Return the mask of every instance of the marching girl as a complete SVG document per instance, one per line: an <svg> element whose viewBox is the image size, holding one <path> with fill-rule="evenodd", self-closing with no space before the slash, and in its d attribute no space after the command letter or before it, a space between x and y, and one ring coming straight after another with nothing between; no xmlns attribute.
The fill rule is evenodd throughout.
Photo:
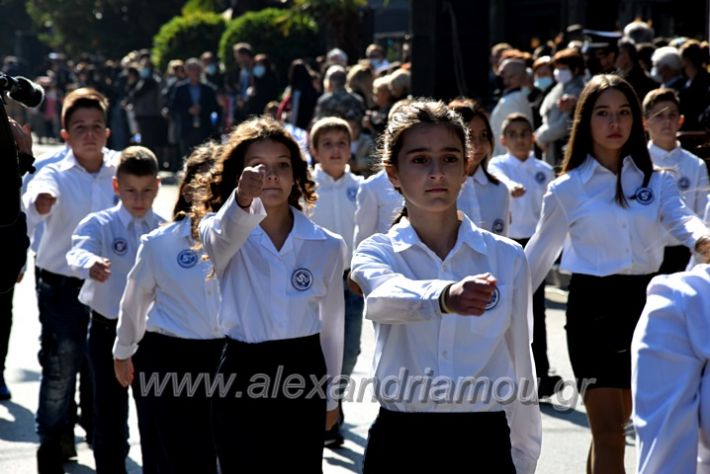
<svg viewBox="0 0 710 474"><path fill-rule="evenodd" d="M228 337L217 373L228 385L228 395L213 398L214 434L222 472L321 472L324 429L332 428L338 416L337 402L332 395L331 382L340 375L343 353L344 307L342 284L346 247L342 238L316 225L301 213L301 201L310 206L315 200L314 186L297 142L273 119L258 118L243 123L232 133L214 169L209 192L195 208L198 216L213 208L217 213L204 215L199 223L200 237L219 278L223 298L218 317ZM284 441L275 455L272 447L275 428Z"/></svg>
<svg viewBox="0 0 710 474"><path fill-rule="evenodd" d="M209 402L204 387L199 383L209 384L207 378L214 374L224 342L223 332L218 324L219 288L215 279L207 279L213 266L193 249L195 243L191 235L190 205L198 176L211 168L219 151L219 144L209 143L196 149L185 162L185 174L179 189L179 196L173 212L173 222L143 237L135 265L129 274L121 305L115 343L113 349L115 374L123 387L133 384L137 408L145 472L217 472L216 452L211 438ZM159 394L145 392L140 372L146 382L154 373L166 378L174 374L173 387L183 381L198 386L194 394L175 394L169 389Z"/></svg>
<svg viewBox="0 0 710 474"><path fill-rule="evenodd" d="M373 364L375 394L382 407L370 431L363 465L365 473L419 471L422 464L435 463L442 472L482 459L497 472L533 473L540 452L541 428L530 348L530 278L523 250L518 244L477 227L469 218L457 212L456 201L466 176L469 143L467 130L460 117L440 102L421 100L402 108L389 122L382 141L382 162L394 187L405 197L404 216L387 234L375 234L361 243L353 256L351 277L362 289L366 299L366 317L375 323L376 346ZM479 385L488 381L494 387L506 380L517 390L505 401ZM431 382L449 386L445 394L433 389ZM473 391L466 391L462 380L475 383Z"/></svg>
<svg viewBox="0 0 710 474"><path fill-rule="evenodd" d="M630 345L633 332L645 303L647 286L653 274L658 271L663 257L663 243L657 238L667 230L685 245L706 255L710 254L708 230L699 218L683 204L672 176L668 173L654 170L645 141L640 104L632 87L617 75L601 75L593 77L582 91L575 113L573 129L563 164L563 175L551 183L544 197L540 222L525 250L531 269L533 288L540 284L564 245L560 268L572 273L567 306L567 344L572 367L587 410L592 436L587 471L595 473L619 473L624 471L625 425L631 413Z"/></svg>
<svg viewBox="0 0 710 474"><path fill-rule="evenodd" d="M472 158L468 163L468 177L463 186L457 202L458 209L465 213L475 224L481 228L500 235L507 236L510 223L510 197L508 187L487 170L487 165L494 147L494 136L488 119L483 108L470 99L456 99L449 104L450 108L461 115L470 132Z"/></svg>

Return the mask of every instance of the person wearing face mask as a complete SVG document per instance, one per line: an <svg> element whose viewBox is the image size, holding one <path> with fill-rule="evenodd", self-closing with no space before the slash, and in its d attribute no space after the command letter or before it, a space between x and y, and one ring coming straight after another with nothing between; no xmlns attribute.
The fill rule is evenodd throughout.
<svg viewBox="0 0 710 474"><path fill-rule="evenodd" d="M277 80L272 68L271 62L266 54L256 54L252 72L253 76L252 83L247 92L247 98L244 109L247 116L257 116L262 114L264 109L268 102L277 98L279 94Z"/></svg>
<svg viewBox="0 0 710 474"><path fill-rule="evenodd" d="M528 97L533 113L533 122L534 129L538 127L543 123L540 115L540 108L543 100L555 84L553 76L553 71L552 60L550 56L542 56L534 61L531 71L532 79L532 85Z"/></svg>
<svg viewBox="0 0 710 474"><path fill-rule="evenodd" d="M389 68L390 64L385 57L385 52L382 46L373 43L368 46L366 50L366 56L369 61L372 68L376 75L383 71L387 70Z"/></svg>
<svg viewBox="0 0 710 474"><path fill-rule="evenodd" d="M219 63L214 54L210 51L206 51L201 54L200 59L204 67L204 76L205 80L216 88L218 93L224 93L224 76L220 70Z"/></svg>
<svg viewBox="0 0 710 474"><path fill-rule="evenodd" d="M572 48L568 48L557 52L552 59L553 75L557 84L552 87L540 106L540 113L542 120L542 125L535 130L535 141L542 150L545 161L553 166L559 165L563 156L563 146L571 128L573 111L576 103L576 99L584 86L584 61L580 52Z"/></svg>
<svg viewBox="0 0 710 474"><path fill-rule="evenodd" d="M494 136L494 156L505 153L505 148L500 144L500 140L502 133L502 124L505 118L512 113L521 113L526 116L532 124L533 118L532 109L528 101L528 91L522 90L528 80L525 62L522 58L512 55L502 60L499 66L499 74L503 81L504 87L504 91L502 96L491 113L490 122Z"/></svg>
<svg viewBox="0 0 710 474"><path fill-rule="evenodd" d="M138 67L138 82L129 91L125 102L132 110L137 125L140 138L140 144L152 150L159 155L161 150L165 145L167 138L167 124L161 113L163 105L161 91L160 78L154 72L153 65L150 59L146 57L140 60Z"/></svg>

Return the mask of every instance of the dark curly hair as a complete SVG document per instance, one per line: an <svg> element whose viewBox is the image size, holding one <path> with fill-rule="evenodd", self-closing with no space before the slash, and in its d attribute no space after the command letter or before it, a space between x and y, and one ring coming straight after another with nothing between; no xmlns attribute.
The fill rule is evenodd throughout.
<svg viewBox="0 0 710 474"><path fill-rule="evenodd" d="M220 154L211 172L202 178L207 180L203 194L198 192L193 201L193 237L199 238L197 230L201 219L209 212L217 212L235 189L239 178L243 170L246 153L250 145L263 140L270 140L284 145L289 151L295 182L288 199L289 204L302 211L302 202L308 208L316 202L315 184L311 177L307 163L302 154L299 146L290 133L283 128L280 123L270 117L256 117L241 123L230 135L227 141L223 146Z"/></svg>

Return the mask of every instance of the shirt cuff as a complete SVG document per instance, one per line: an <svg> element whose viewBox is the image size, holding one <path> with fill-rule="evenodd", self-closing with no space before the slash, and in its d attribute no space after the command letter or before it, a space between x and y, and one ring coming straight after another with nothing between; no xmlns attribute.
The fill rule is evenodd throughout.
<svg viewBox="0 0 710 474"><path fill-rule="evenodd" d="M232 192L227 200L217 213L217 217L220 221L225 219L233 223L238 223L241 225L248 225L249 222L253 220L258 224L266 216L266 212L260 198L254 198L249 208L247 209L242 208L238 203L236 199L236 190Z"/></svg>
<svg viewBox="0 0 710 474"><path fill-rule="evenodd" d="M137 344L124 345L116 341L113 348L113 355L115 359L124 360L129 358L133 356L137 350L138 347Z"/></svg>

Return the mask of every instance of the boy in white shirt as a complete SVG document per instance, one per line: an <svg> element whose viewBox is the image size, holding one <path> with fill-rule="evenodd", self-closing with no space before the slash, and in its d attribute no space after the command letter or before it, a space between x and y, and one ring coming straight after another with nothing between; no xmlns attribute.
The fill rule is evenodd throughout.
<svg viewBox="0 0 710 474"><path fill-rule="evenodd" d="M673 89L659 88L648 93L643 101L644 124L650 138L648 145L650 155L654 165L660 168L673 170L675 180L684 203L697 215L702 217L708 202L709 183L707 166L704 161L695 155L681 148L676 136L684 121L684 116L680 114L679 101ZM668 234L664 254L664 258L659 273L666 274L685 270L691 255L689 249Z"/></svg>
<svg viewBox="0 0 710 474"><path fill-rule="evenodd" d="M534 233L540 216L544 194L548 184L556 177L553 168L546 162L536 159L533 152L534 138L532 124L524 114L514 113L506 117L502 125L501 144L507 149L507 154L493 157L489 163L489 169L503 180L511 183L511 190L518 184L523 193L513 193L510 202L512 221L507 235L524 247ZM533 293L533 315L534 321L532 350L539 379L538 392L540 397L551 396L561 385L559 375L549 375L550 366L547 354L544 281Z"/></svg>
<svg viewBox="0 0 710 474"><path fill-rule="evenodd" d="M347 121L336 117L326 117L317 121L310 130L311 154L316 162L314 174L318 199L312 208L309 217L317 224L343 237L347 246L346 265L344 276L345 318L343 376L350 376L360 351L360 340L362 323L363 297L351 291L347 285L350 262L353 251L353 239L355 228L356 197L362 178L350 172L349 162L351 155L351 131ZM325 446L340 446L344 441L339 429L343 421L342 408L338 423L326 433Z"/></svg>
<svg viewBox="0 0 710 474"><path fill-rule="evenodd" d="M71 232L88 213L108 208L117 202L111 185L115 170L112 152L104 148L111 131L106 126L107 98L91 88L80 88L68 94L63 103L61 136L67 143L69 150L64 158L39 170L29 183L21 198L28 217L28 222L43 223L45 231L37 249L36 263L37 296L41 326L40 351L39 356L42 372L36 423L40 444L37 454L38 472L60 472L65 455L62 444L68 430L73 444L73 422L70 414L74 397L76 375L84 360L89 311L77 298L83 281L75 278L66 261L66 253L71 249ZM82 403L82 418L88 415Z"/></svg>
<svg viewBox="0 0 710 474"><path fill-rule="evenodd" d="M120 201L116 206L89 215L80 222L72 236L72 247L66 256L67 263L76 276L84 280L78 299L91 308L91 321L88 332L88 358L94 386L94 436L93 449L97 472L125 472L125 460L128 454L128 391L117 382L114 373L112 349L116 334L120 300L126 284L126 278L134 263L141 236L158 227L164 220L152 212L152 205L159 187L158 162L155 156L149 149L138 146L125 148L121 154L113 182L113 188Z"/></svg>

